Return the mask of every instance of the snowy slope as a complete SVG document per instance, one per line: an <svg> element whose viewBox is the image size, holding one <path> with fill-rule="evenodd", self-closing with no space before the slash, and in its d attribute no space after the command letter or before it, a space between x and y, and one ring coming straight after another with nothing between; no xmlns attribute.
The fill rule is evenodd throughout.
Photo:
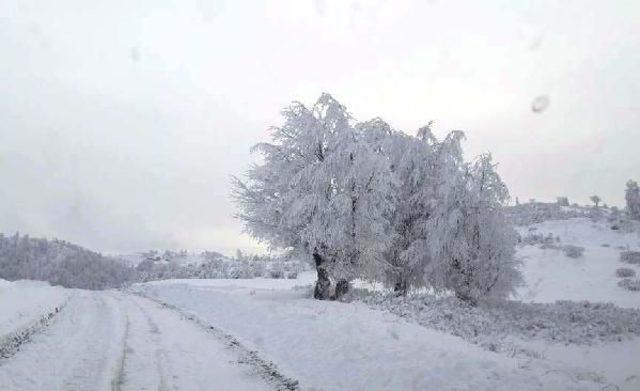
<svg viewBox="0 0 640 391"><path fill-rule="evenodd" d="M523 258L523 269L526 285L519 290L519 300L536 302L553 302L557 300L585 300L603 302L611 302L621 307L640 308L640 292L627 291L616 284L619 280L615 273L617 268L624 267L633 268L640 276L640 266L620 262L620 251L624 248L635 250L640 249L640 236L637 232L623 233L613 230L604 222L593 222L585 217L566 220L554 220L519 228L522 236L532 233L545 235L550 234L560 238L559 245L577 245L585 248L583 256L578 258L568 258L561 250L552 248L544 249L539 246L524 246L518 250L518 255Z"/></svg>
<svg viewBox="0 0 640 391"><path fill-rule="evenodd" d="M526 285L519 290L519 299L532 302L554 302L558 300L586 300L594 302L611 302L621 307L640 308L640 293L626 290L616 285L620 279L615 273L617 268L624 267L633 269L640 277L640 266L621 262L620 253L623 249L640 250L640 234L636 232L625 233L609 229L610 225L603 221L595 222L586 218L576 218L567 220L553 220L518 228L522 236L531 233L550 234L560 238L560 245L568 244L584 247L583 256L578 258L566 257L562 251L552 248L544 249L539 246L523 246L517 252L523 259L523 269ZM588 372L596 373L613 385L608 389L630 390L640 390L640 338L634 340L589 346L563 345L544 343L530 343L531 347L543 353L548 360L573 363Z"/></svg>

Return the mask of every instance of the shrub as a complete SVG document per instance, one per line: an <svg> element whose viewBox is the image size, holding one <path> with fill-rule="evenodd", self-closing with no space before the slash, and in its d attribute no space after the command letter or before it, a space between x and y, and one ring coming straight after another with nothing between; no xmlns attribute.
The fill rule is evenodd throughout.
<svg viewBox="0 0 640 391"><path fill-rule="evenodd" d="M529 234L521 238L520 242L526 245L535 245L540 244L544 246L553 246L555 242L554 236L550 233L545 236L544 234L540 234L532 233L534 234Z"/></svg>
<svg viewBox="0 0 640 391"><path fill-rule="evenodd" d="M298 273L295 271L291 271L286 274L287 279L297 279Z"/></svg>
<svg viewBox="0 0 640 391"><path fill-rule="evenodd" d="M640 280L638 279L624 278L618 282L618 286L630 291L640 291Z"/></svg>
<svg viewBox="0 0 640 391"><path fill-rule="evenodd" d="M639 264L640 266L640 252L638 251L623 251L620 253L620 257L621 261L632 264Z"/></svg>
<svg viewBox="0 0 640 391"><path fill-rule="evenodd" d="M618 268L616 271L616 276L619 277L634 277L636 274L635 270L628 268L622 267L624 268Z"/></svg>
<svg viewBox="0 0 640 391"><path fill-rule="evenodd" d="M578 258L582 256L584 251L584 248L579 246L571 245L566 245L562 247L562 249L567 257L574 258Z"/></svg>
<svg viewBox="0 0 640 391"><path fill-rule="evenodd" d="M284 271L280 269L274 269L269 271L269 277L273 279L281 279L285 278Z"/></svg>

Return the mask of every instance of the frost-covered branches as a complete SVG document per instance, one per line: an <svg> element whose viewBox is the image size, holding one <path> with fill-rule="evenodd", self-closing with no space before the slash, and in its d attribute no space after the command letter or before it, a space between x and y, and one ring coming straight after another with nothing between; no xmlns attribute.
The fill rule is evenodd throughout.
<svg viewBox="0 0 640 391"><path fill-rule="evenodd" d="M326 298L330 295L327 283L330 275L338 280L350 280L358 276L374 278L386 267L383 253L389 242L389 217L393 208L393 182L388 161L369 143L362 130L353 126L351 118L344 107L325 93L310 110L298 102L283 111L285 122L281 128L274 128L273 144L261 144L256 147L263 155L265 163L250 170L247 184L235 178L235 196L241 208L240 218L245 221L247 229L251 234L275 247L301 250L314 257L320 280L316 296Z"/></svg>
<svg viewBox="0 0 640 391"><path fill-rule="evenodd" d="M473 164L464 162L461 145L464 133L453 131L441 142L432 135L430 123L413 136L394 130L380 118L358 123L329 94L323 94L311 109L297 102L283 111L284 125L273 129L272 143L262 143L253 148L262 154L265 162L249 170L247 182L234 178L234 195L240 208L240 217L250 234L274 247L302 252L314 260L318 276L314 297L324 299L330 297L331 279L336 283L335 297L339 297L354 278L383 281L402 294L412 287L429 286L453 291L469 301L486 295L503 296L511 292L519 277L513 257L515 236L501 210L508 197L508 190L495 171L489 155L482 156Z"/></svg>
<svg viewBox="0 0 640 391"><path fill-rule="evenodd" d="M429 230L433 236L430 242L433 260L427 269L427 277L433 287L439 289L451 289L459 298L473 302L484 296L494 296L503 297L513 292L514 287L521 282L521 276L517 269L518 263L514 258L516 234L503 213L503 206L508 197L507 188L495 171L490 155L482 155L472 164L465 164L465 170L444 177L449 181L439 185L442 189L433 218L429 222Z"/></svg>

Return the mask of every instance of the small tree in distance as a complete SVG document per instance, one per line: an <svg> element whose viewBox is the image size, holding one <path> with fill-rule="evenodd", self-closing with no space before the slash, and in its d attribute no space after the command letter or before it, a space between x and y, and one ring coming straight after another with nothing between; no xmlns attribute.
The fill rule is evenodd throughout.
<svg viewBox="0 0 640 391"><path fill-rule="evenodd" d="M637 220L640 220L640 188L637 182L632 180L629 180L626 185L625 197L626 203L627 212L630 218Z"/></svg>
<svg viewBox="0 0 640 391"><path fill-rule="evenodd" d="M590 199L594 204L596 208L598 207L600 202L601 202L601 198L599 196L595 195L594 195L590 197Z"/></svg>

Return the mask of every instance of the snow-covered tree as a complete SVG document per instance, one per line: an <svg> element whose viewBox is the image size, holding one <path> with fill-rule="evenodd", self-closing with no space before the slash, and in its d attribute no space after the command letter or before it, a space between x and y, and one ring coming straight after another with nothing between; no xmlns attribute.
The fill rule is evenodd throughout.
<svg viewBox="0 0 640 391"><path fill-rule="evenodd" d="M343 106L324 93L310 110L298 102L283 111L284 125L273 129L272 142L259 144L255 148L263 155L263 162L250 169L246 182L234 177L234 195L240 208L239 216L250 234L275 248L298 252L313 259L318 276L314 296L320 299L330 298L333 285L337 298L348 289L349 281L355 278L382 281L402 294L412 287L429 286L442 290L453 290L459 297L472 301L486 295L504 296L511 292L520 279L514 258L515 233L503 214L503 207L508 198L507 188L495 172L490 156L482 156L473 164L464 163L461 145L464 133L453 131L441 143L433 136L430 123L413 136L394 130L379 118L357 124Z"/></svg>
<svg viewBox="0 0 640 391"><path fill-rule="evenodd" d="M285 118L284 125L273 129L272 143L259 143L254 149L262 153L264 163L251 168L246 182L234 178L234 194L241 210L239 216L249 233L273 247L300 251L313 257L318 276L314 297L321 299L330 298L331 277L338 283L337 295L344 292L350 280L356 277L377 278L385 268L384 253L388 247L390 218L393 207L393 183L388 160L368 143L365 130L353 125L353 120L344 107L327 94L323 94L310 110L300 103L295 103L282 112Z"/></svg>
<svg viewBox="0 0 640 391"><path fill-rule="evenodd" d="M429 224L432 261L427 268L427 278L433 288L440 290L451 290L461 299L474 303L480 298L488 296L503 297L509 295L522 280L518 267L518 261L514 258L516 234L503 213L503 207L508 199L508 190L496 172L490 155L481 155L474 164L462 163L460 154L455 151L459 148L461 135L454 135L442 146L452 152L450 155L458 160L458 169L441 176L438 192L438 201L434 215ZM444 168L452 171L452 166Z"/></svg>
<svg viewBox="0 0 640 391"><path fill-rule="evenodd" d="M383 151L388 156L397 185L395 197L396 203L392 220L392 228L391 245L387 253L387 257L391 266L387 269L385 282L400 294L405 294L409 288L425 286L424 270L430 259L427 224L434 207L436 171L435 166L438 142L431 132L431 123L419 130L416 136L410 136L400 132L392 131L388 125L381 124L380 120L376 120L368 126L375 126L389 129Z"/></svg>
<svg viewBox="0 0 640 391"><path fill-rule="evenodd" d="M626 189L625 196L627 212L632 219L640 220L640 188L637 182L632 180L629 180L626 185Z"/></svg>

